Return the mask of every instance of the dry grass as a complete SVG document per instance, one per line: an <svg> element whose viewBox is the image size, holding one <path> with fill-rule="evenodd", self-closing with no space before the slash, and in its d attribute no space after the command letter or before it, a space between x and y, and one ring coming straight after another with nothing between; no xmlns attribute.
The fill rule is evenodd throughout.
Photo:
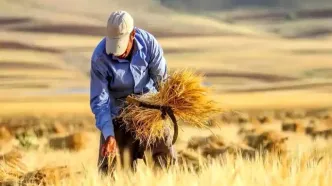
<svg viewBox="0 0 332 186"><path fill-rule="evenodd" d="M13 150L0 157L0 180L2 184L28 183L32 185L87 185L91 186L98 185L184 185L232 185L236 186L249 185L293 185L300 186L309 184L323 186L328 186L332 181L329 177L332 173L329 168L331 164L331 147L329 139L321 138L314 140L302 133L291 133L286 142L284 136L275 131L263 132L271 126L276 125L275 130L280 131L283 124L279 123L266 125L254 125L250 123L245 124L257 129L246 135L252 135L251 142L247 141L253 148L236 139L238 137L239 125L225 125L212 129L216 134L212 136L210 131L189 126L184 127L176 145L179 157L179 165L166 170L156 170L140 161L137 172L133 173L127 170L115 170L115 181L108 177L102 177L97 174L97 162L99 133L88 133L89 138L77 138L78 144L84 144L86 148L79 148L73 151L67 148L50 149L47 144L37 149L26 150L19 152ZM43 116L23 116L21 117L14 117L0 120L11 126L21 124L29 126L34 123L51 123L65 127L74 126L81 130L80 123L84 120L82 116L75 115L71 117L63 115L49 117ZM316 126L324 125L324 120L317 120ZM259 148L265 148L266 153L260 153ZM287 149L281 156L280 150ZM63 134L55 133L56 137ZM50 136L44 136L48 138L55 139ZM308 117L305 111L304 116ZM89 121L92 126L93 121Z"/></svg>
<svg viewBox="0 0 332 186"><path fill-rule="evenodd" d="M142 101L154 105L168 106L172 108L175 116L181 121L197 127L205 127L209 118L215 114L222 112L216 101L212 100L208 95L211 93L209 88L202 85L202 76L188 70L174 71L165 82L161 84L160 89L158 93L145 95L138 99ZM135 133L137 139L142 142L146 142L149 144L153 142L157 139L163 137L165 127L170 127L170 124L164 120L160 110L144 108L132 103L128 103L129 105L122 112L119 117L124 119L126 129Z"/></svg>
<svg viewBox="0 0 332 186"><path fill-rule="evenodd" d="M62 180L70 176L70 172L67 167L63 166L65 167L46 167L39 170L34 171L26 173L25 175L21 176L19 181L18 182L23 185L39 185L43 186L52 185L57 185L61 184Z"/></svg>
<svg viewBox="0 0 332 186"><path fill-rule="evenodd" d="M18 177L19 177L25 174L23 173L29 170L27 168L26 166L22 160L23 154L20 152L16 150L12 150L12 151L2 155L0 161L0 168L1 166L0 175L0 183L16 181Z"/></svg>
<svg viewBox="0 0 332 186"><path fill-rule="evenodd" d="M16 162L12 163L10 162L6 162L6 165L2 165L6 168L4 172L4 170L0 170L0 183L6 185L16 185L33 186L37 185L39 186L56 185L60 185L63 181L65 178L69 178L71 173L68 168L69 167L64 166L58 167L52 166L54 167L45 167L38 170L33 171L29 171L20 167L25 165L19 165L23 163L22 162L18 163Z"/></svg>
<svg viewBox="0 0 332 186"><path fill-rule="evenodd" d="M30 172L34 175L39 175L33 185L37 185L37 183L42 183L41 180L50 183L61 185L87 185L91 186L100 185L129 185L147 186L158 185L210 185L215 186L219 185L242 186L247 185L251 186L258 185L271 185L275 186L280 185L293 185L300 186L309 185L328 186L332 182L331 177L332 173L330 168L331 164L330 152L330 148L320 149L313 149L309 151L300 151L290 156L279 158L278 156L271 154L264 158L259 157L249 160L236 155L227 155L222 159L216 159L204 162L200 162L200 168L197 169L188 161L187 167L174 167L167 171L157 171L145 166L141 166L135 174L127 171L120 171L116 172L115 181L107 177L101 178L96 172L95 165L85 162L83 175L78 177L63 175L68 171L52 173L53 169L62 170L56 167L47 172L51 172L49 177L43 176L47 174L41 174L41 170ZM187 153L183 156L190 157L192 162L200 158ZM77 154L71 154L72 157ZM58 174L62 177L57 177Z"/></svg>

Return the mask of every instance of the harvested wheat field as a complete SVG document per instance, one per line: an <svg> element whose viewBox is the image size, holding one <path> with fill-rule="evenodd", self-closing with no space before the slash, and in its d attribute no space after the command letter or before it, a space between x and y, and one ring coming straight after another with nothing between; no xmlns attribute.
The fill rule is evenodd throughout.
<svg viewBox="0 0 332 186"><path fill-rule="evenodd" d="M9 185L33 183L32 185L134 185L200 185L204 184L213 185L328 185L332 182L331 160L332 150L331 142L332 136L330 123L331 119L329 115L322 116L322 111L304 111L304 116L293 114L297 111L288 111L277 110L269 112L274 121L270 123L244 123L238 121L239 115L232 114L232 118L227 121L220 119L218 126L210 126L210 130L197 128L184 124L180 125L179 136L176 145L178 156L178 162L173 168L162 170L155 170L148 157L147 164L142 161L139 162L139 168L136 173L132 173L126 169L117 169L114 180L109 177L102 177L97 174L97 159L99 132L93 127L93 117L84 115L70 115L46 116L26 115L19 118L12 118L12 116L1 116L1 126L5 123L7 127L1 129L1 141L8 141L13 136L11 141L7 145L6 149L2 149L0 179L1 183ZM294 126L290 121L298 122L302 120L303 127L313 126L312 132L295 130L291 127L285 131L285 123ZM250 119L264 114L256 111L240 111ZM282 112L288 112L283 116Z"/></svg>
<svg viewBox="0 0 332 186"><path fill-rule="evenodd" d="M330 0L312 0L294 1L271 0L265 1L247 0L207 0L203 5L201 1L141 0L97 0L93 3L87 0L60 0L56 1L34 0L24 1L2 0L0 7L0 186L38 186L42 185L83 186L113 185L118 186L198 186L202 185L217 186L332 186L332 34L331 19L332 5ZM92 51L103 36L105 23L110 12L117 9L125 9L133 15L136 25L153 33L163 48L170 73L185 69L194 70L204 77L188 74L171 79L158 94L143 97L141 101L172 106L179 127L175 146L178 156L177 165L168 169L155 169L148 153L146 163L140 159L137 172L130 172L126 164L115 171L114 178L98 175L97 163L100 133L95 126L95 119L89 107L89 76ZM160 130L164 126L163 115L154 116L159 110L146 110L142 112L135 105L131 105L132 110L125 113L127 124L134 121L142 137L151 141L151 133L160 138ZM207 97L202 96L209 89L212 93ZM197 90L198 84L205 85Z"/></svg>

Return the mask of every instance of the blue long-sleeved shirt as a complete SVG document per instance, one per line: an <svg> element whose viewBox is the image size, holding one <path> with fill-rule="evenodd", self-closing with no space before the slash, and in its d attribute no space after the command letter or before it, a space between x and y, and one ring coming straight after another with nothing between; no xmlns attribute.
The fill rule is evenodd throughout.
<svg viewBox="0 0 332 186"><path fill-rule="evenodd" d="M96 126L102 133L105 139L109 136L114 136L114 129L112 121L113 117L119 114L119 109L123 106L124 100L129 94L139 94L157 91L157 83L164 80L167 76L167 68L166 61L163 55L163 50L153 35L144 30L135 27L136 35L135 33L134 46L131 61L124 59L120 59L112 55L107 55L105 49L105 38L102 39L95 49L91 58L90 85L90 107L95 116L96 122Z"/></svg>

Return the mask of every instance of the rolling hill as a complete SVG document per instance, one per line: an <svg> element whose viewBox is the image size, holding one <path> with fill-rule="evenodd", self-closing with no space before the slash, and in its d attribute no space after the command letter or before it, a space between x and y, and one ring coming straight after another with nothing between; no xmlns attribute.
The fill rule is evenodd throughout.
<svg viewBox="0 0 332 186"><path fill-rule="evenodd" d="M0 2L0 81L0 100L7 108L29 110L19 105L22 101L36 104L54 98L53 104L67 104L69 100L78 104L87 109L89 82L90 57L94 48L103 36L105 23L110 12L117 9L124 9L130 12L135 19L136 25L154 33L164 49L166 57L170 68L195 68L206 73L208 83L216 87L219 99L226 105L230 107L254 107L262 104L249 98L254 96L258 99L267 97L263 106L320 106L332 105L327 99L332 97L330 93L332 78L330 74L332 67L331 61L332 53L332 35L326 31L323 37L312 37L305 34L308 30L319 29L323 27L329 28L329 17L319 18L304 18L300 16L296 19L287 20L287 14L261 9L253 11L245 10L235 10L223 12L212 12L196 15L180 12L161 6L159 2L146 0L134 1L129 0L112 2L104 0L93 2L85 0L54 1L30 0L23 1L17 0L5 0ZM289 37L292 31L296 31L293 35L302 37ZM301 103L301 100L308 100L308 103Z"/></svg>

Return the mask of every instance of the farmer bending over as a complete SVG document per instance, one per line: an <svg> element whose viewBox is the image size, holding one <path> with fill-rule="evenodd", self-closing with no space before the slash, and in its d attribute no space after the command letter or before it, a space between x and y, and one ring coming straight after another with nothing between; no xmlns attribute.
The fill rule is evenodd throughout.
<svg viewBox="0 0 332 186"><path fill-rule="evenodd" d="M90 102L91 109L95 116L97 129L101 130L99 159L98 160L99 170L104 173L108 172L107 156L114 154L118 151L120 156L120 160L123 164L124 158L124 150L128 149L130 157L131 168L135 168L136 159L143 159L144 147L135 140L133 134L125 131L124 127L121 126L122 121L114 118L119 115L120 109L124 107L124 102L126 97L131 94L141 95L150 92L154 92L158 91L158 83L164 80L167 76L167 67L162 48L158 43L154 36L146 31L134 26L134 22L130 14L124 11L116 11L111 14L108 20L106 37L102 39L95 49L92 56L91 65ZM172 136L169 129L165 128L165 140L160 140L153 144L151 148L153 158L156 163L160 165L166 163L165 159L176 160L176 154L172 145ZM110 166L114 168L115 164Z"/></svg>

